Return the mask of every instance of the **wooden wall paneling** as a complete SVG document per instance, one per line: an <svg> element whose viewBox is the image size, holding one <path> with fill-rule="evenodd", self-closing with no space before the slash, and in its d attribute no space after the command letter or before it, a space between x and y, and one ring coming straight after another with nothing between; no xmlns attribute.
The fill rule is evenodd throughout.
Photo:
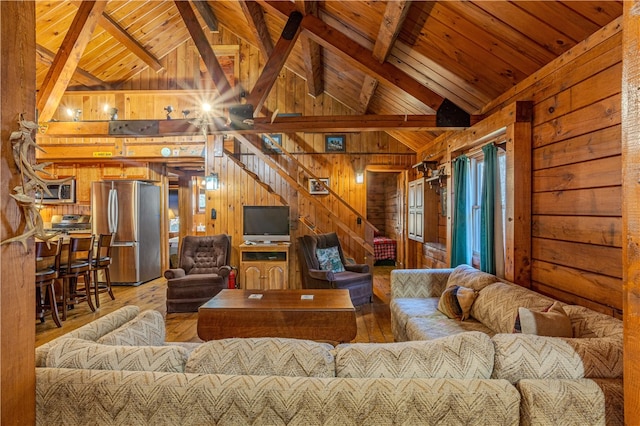
<svg viewBox="0 0 640 426"><path fill-rule="evenodd" d="M588 271L617 278L621 278L622 274L622 267L621 248L617 247L594 245L594 244L570 242L546 239L534 238L532 242L532 257L538 260L565 266L571 268ZM593 259L598 259L598 262L594 262ZM582 296L589 297L583 293Z"/></svg>
<svg viewBox="0 0 640 426"><path fill-rule="evenodd" d="M567 113L590 105L600 100L604 99L620 92L620 85L622 65L619 62L558 93L554 96L535 104L533 125L535 126L561 116Z"/></svg>
<svg viewBox="0 0 640 426"><path fill-rule="evenodd" d="M534 215L532 222L532 236L535 237L607 246L614 247L622 247L622 217L584 216L563 216L541 215Z"/></svg>
<svg viewBox="0 0 640 426"><path fill-rule="evenodd" d="M533 171L533 191L535 192L568 190L575 189L600 187L617 186L621 185L621 161L620 156L615 156L589 161L585 161L568 165Z"/></svg>
<svg viewBox="0 0 640 426"><path fill-rule="evenodd" d="M533 169L536 170L580 162L612 155L619 155L621 151L620 139L621 137L621 125L614 125L614 126L595 131L587 134L564 140L559 143L550 144L533 150Z"/></svg>
<svg viewBox="0 0 640 426"><path fill-rule="evenodd" d="M622 54L623 62L622 101L625 106L622 119L622 163L624 196L622 200L623 220L623 289L624 329L624 368L625 424L640 424L640 278L640 253L638 249L640 232L640 195L638 179L640 175L640 147L637 142L640 138L640 99L638 91L640 84L640 58L637 53L640 49L640 3L636 0L624 2Z"/></svg>
<svg viewBox="0 0 640 426"><path fill-rule="evenodd" d="M559 118L535 127L533 144L536 148L565 139L581 135L615 125L620 123L621 102L620 95L617 94L578 110L575 110Z"/></svg>
<svg viewBox="0 0 640 426"><path fill-rule="evenodd" d="M568 293L583 295L589 295L588 299L619 310L622 308L622 291L621 280L617 278L567 267L533 259L532 264L532 280Z"/></svg>
<svg viewBox="0 0 640 426"><path fill-rule="evenodd" d="M533 214L561 215L590 216L621 216L622 211L621 207L622 195L620 187L608 187L606 188L599 188L546 192L533 194Z"/></svg>
<svg viewBox="0 0 640 426"><path fill-rule="evenodd" d="M565 303L579 305L586 307L598 312L621 319L622 315L620 310L615 308L606 306L598 303L594 303L593 301L565 291L534 281L532 283L531 289L542 294L544 294L556 299L565 301Z"/></svg>
<svg viewBox="0 0 640 426"><path fill-rule="evenodd" d="M0 386L0 423L5 424L35 424L35 329L34 324L35 270L34 243L31 237L24 248L20 243L3 244L0 248ZM36 107L35 88L36 81L34 59L36 54L35 27L35 2L0 2L0 53L4 63L0 71L0 95L2 102L0 113L1 130L0 151L0 173L3 189L0 194L3 211L0 227L0 241L22 234L25 220L9 189L21 184L20 176L14 162L10 133L19 130L16 120L23 113L26 120L35 121L34 111ZM34 160L32 148L29 159Z"/></svg>

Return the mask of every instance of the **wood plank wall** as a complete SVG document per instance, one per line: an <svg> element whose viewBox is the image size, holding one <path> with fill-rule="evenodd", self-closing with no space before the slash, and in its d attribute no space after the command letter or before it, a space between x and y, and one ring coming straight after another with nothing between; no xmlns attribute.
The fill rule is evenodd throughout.
<svg viewBox="0 0 640 426"><path fill-rule="evenodd" d="M615 21L487 106L482 113L491 114L515 100L532 100L534 104L532 161L533 208L532 213L532 288L569 303L579 304L618 317L622 316L622 223L620 107L621 77L621 30L619 21ZM428 155L427 151L418 153L419 158Z"/></svg>
<svg viewBox="0 0 640 426"><path fill-rule="evenodd" d="M239 265L238 245L242 242L242 205L280 205L280 195L292 209L292 243L299 236L313 231L295 220L302 216L320 232L338 231L345 253L359 262L365 262L365 251L334 225L327 212L296 192L288 182L265 164L261 159L241 148L235 155L276 192L272 193L259 184L226 155L210 158L206 171L219 173L220 191L207 191L207 211L215 207L218 218L212 219L206 214L206 234L228 233L233 238L232 264ZM355 168L362 169L369 165L395 166L400 169L410 169L415 162L415 152L383 132L345 133L346 148L344 153L325 153L325 135L321 133L282 134L282 146L317 177L329 178L331 189L364 217L366 213L366 185L355 184ZM102 119L101 105L115 101L124 104L123 119L162 118L165 113L163 107L170 104L176 109L175 118L183 108L194 108L198 105L193 98L180 98L179 93L169 93L155 98L152 90L208 90L213 88L205 70L199 62L196 47L190 41L161 59L165 72L144 71L121 86L123 92L101 97L84 94L67 93L64 100L73 106L81 102L95 119ZM321 115L349 115L355 112L324 93L314 98L307 94L306 81L289 70L283 69L265 104L266 112L299 113L306 116ZM233 70L235 77L233 83L239 90L250 90L257 80L265 61L258 50L221 28L219 33L207 35L212 44L225 46L213 49L234 56ZM351 211L331 195L315 195L331 212L337 215L360 236L364 236L365 224L359 224ZM299 270L297 256L297 247L292 245L289 281L293 287L299 286ZM100 141L96 138L84 140L61 138L47 143L66 144L82 142L94 148ZM196 142L201 136L166 138L168 144ZM303 187L308 187L308 179L301 170L292 170L292 174ZM144 152L144 140L138 140L136 151ZM281 164L288 164L283 155L274 155ZM140 158L138 153L128 151L123 155Z"/></svg>

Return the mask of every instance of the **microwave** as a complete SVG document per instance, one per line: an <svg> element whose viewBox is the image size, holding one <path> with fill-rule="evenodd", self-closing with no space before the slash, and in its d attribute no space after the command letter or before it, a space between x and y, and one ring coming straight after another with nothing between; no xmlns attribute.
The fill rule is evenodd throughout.
<svg viewBox="0 0 640 426"><path fill-rule="evenodd" d="M36 203L42 202L44 204L52 204L75 203L76 199L76 183L73 179L62 183L48 184L47 187L49 194L44 191L36 191L35 196Z"/></svg>

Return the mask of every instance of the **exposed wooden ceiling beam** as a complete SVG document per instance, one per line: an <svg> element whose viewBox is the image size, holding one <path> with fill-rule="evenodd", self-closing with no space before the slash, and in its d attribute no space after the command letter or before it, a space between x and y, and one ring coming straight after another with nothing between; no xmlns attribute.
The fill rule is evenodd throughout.
<svg viewBox="0 0 640 426"><path fill-rule="evenodd" d="M99 18L98 24L113 37L125 46L126 48L143 61L155 71L158 72L164 69L158 60L123 28L104 11ZM82 2L80 1L74 1L73 4L78 8Z"/></svg>
<svg viewBox="0 0 640 426"><path fill-rule="evenodd" d="M323 76L323 67L321 49L320 45L308 37L303 37L301 41L303 60L304 65L308 92L310 96L317 97L324 91ZM305 15L309 15L318 16L318 5L317 1L296 0L295 3L298 9Z"/></svg>
<svg viewBox="0 0 640 426"><path fill-rule="evenodd" d="M270 117L256 117L252 129L234 130L224 126L226 119L221 117L213 122L222 123L216 128L214 123L209 126L209 133L249 134L264 133L290 133L303 132L314 133L382 131L393 130L416 131L429 131L442 132L448 130L460 130L460 128L438 127L436 123L436 115L347 115L343 116L311 116L285 117L277 116L272 122ZM88 137L116 137L109 132L109 121L80 121L76 122L48 122L42 129L42 136L49 137L83 138ZM139 134L131 133L121 136L132 137L141 137L188 136L202 134L202 131L192 124L190 119L174 119L170 120L122 120L117 122L131 129L138 127L155 128L148 123L157 122L158 132L153 134L141 132ZM471 116L471 125L483 120L484 116ZM139 122L143 122L145 126L135 126Z"/></svg>
<svg viewBox="0 0 640 426"><path fill-rule="evenodd" d="M79 61L88 43L102 13L108 1L83 1L80 6L44 80L37 94L37 107L39 111L39 121L49 121L54 114L77 67Z"/></svg>
<svg viewBox="0 0 640 426"><path fill-rule="evenodd" d="M247 103L253 106L254 110L254 116L259 114L263 104L277 79L279 74L290 54L300 33L300 23L303 17L301 13L297 11L293 11L289 17L284 27L280 38L276 44L270 57L265 65L259 78L247 99Z"/></svg>
<svg viewBox="0 0 640 426"><path fill-rule="evenodd" d="M77 67L73 75L72 79L87 87L96 88L111 89L110 85L96 77L90 73L78 67ZM43 46L36 44L36 57L39 62L51 67L51 65L55 57L55 53L47 49Z"/></svg>
<svg viewBox="0 0 640 426"><path fill-rule="evenodd" d="M373 57L381 63L385 61L390 51L393 46L411 5L411 1L391 1L387 3L385 11L372 52ZM361 90L359 98L360 103L358 111L363 114L367 111L378 84L376 79L366 74Z"/></svg>
<svg viewBox="0 0 640 426"><path fill-rule="evenodd" d="M255 36L256 42L264 58L268 58L270 57L274 47L264 16L263 10L261 6L253 1L247 1L241 0L239 3L246 18L249 24L249 27Z"/></svg>
<svg viewBox="0 0 640 426"><path fill-rule="evenodd" d="M200 14L208 28L212 32L218 33L218 20L214 12L211 8L206 0L192 0L193 4Z"/></svg>
<svg viewBox="0 0 640 426"><path fill-rule="evenodd" d="M420 101L433 110L437 110L444 98L419 82L392 64L385 62L381 64L372 56L372 52L353 41L338 30L327 24L318 18L311 15L306 15L301 24L305 34L313 39L324 47L342 56L363 72L373 74L377 78L394 85ZM295 7L294 3L262 0L260 1L271 10L279 13L287 17Z"/></svg>
<svg viewBox="0 0 640 426"><path fill-rule="evenodd" d="M230 84L206 36L202 30L195 14L188 1L175 0L174 2L203 61L220 95L223 102L238 102L238 97L233 92Z"/></svg>
<svg viewBox="0 0 640 426"><path fill-rule="evenodd" d="M102 16L100 17L99 24L101 26L112 36L126 47L126 48L143 61L156 72L162 71L164 68L157 58L146 49L124 29L107 14L103 12Z"/></svg>
<svg viewBox="0 0 640 426"><path fill-rule="evenodd" d="M377 39L372 52L373 57L377 59L381 64L385 61L394 44L400 30L401 29L410 7L412 1L404 0L388 1L385 11L378 33Z"/></svg>

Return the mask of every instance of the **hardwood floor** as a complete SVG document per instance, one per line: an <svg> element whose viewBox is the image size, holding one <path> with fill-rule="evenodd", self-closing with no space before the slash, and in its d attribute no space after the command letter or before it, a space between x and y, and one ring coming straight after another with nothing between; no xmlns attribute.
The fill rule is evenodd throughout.
<svg viewBox="0 0 640 426"><path fill-rule="evenodd" d="M48 316L44 324L36 320L36 347L124 306L131 305L138 305L141 310L152 309L159 311L165 316L166 336L166 341L200 342L196 332L197 313L178 313L166 314L166 281L163 277L155 280L136 287L124 286L113 286L116 300L112 300L106 293L101 294L101 307L95 312L91 312L87 304L81 304L74 309L69 311L67 319L61 328L56 327L52 319ZM393 342L390 321L389 303L390 295L390 285L389 274L393 267L387 266L375 266L374 271L374 302L356 308L357 326L358 330L355 342Z"/></svg>

